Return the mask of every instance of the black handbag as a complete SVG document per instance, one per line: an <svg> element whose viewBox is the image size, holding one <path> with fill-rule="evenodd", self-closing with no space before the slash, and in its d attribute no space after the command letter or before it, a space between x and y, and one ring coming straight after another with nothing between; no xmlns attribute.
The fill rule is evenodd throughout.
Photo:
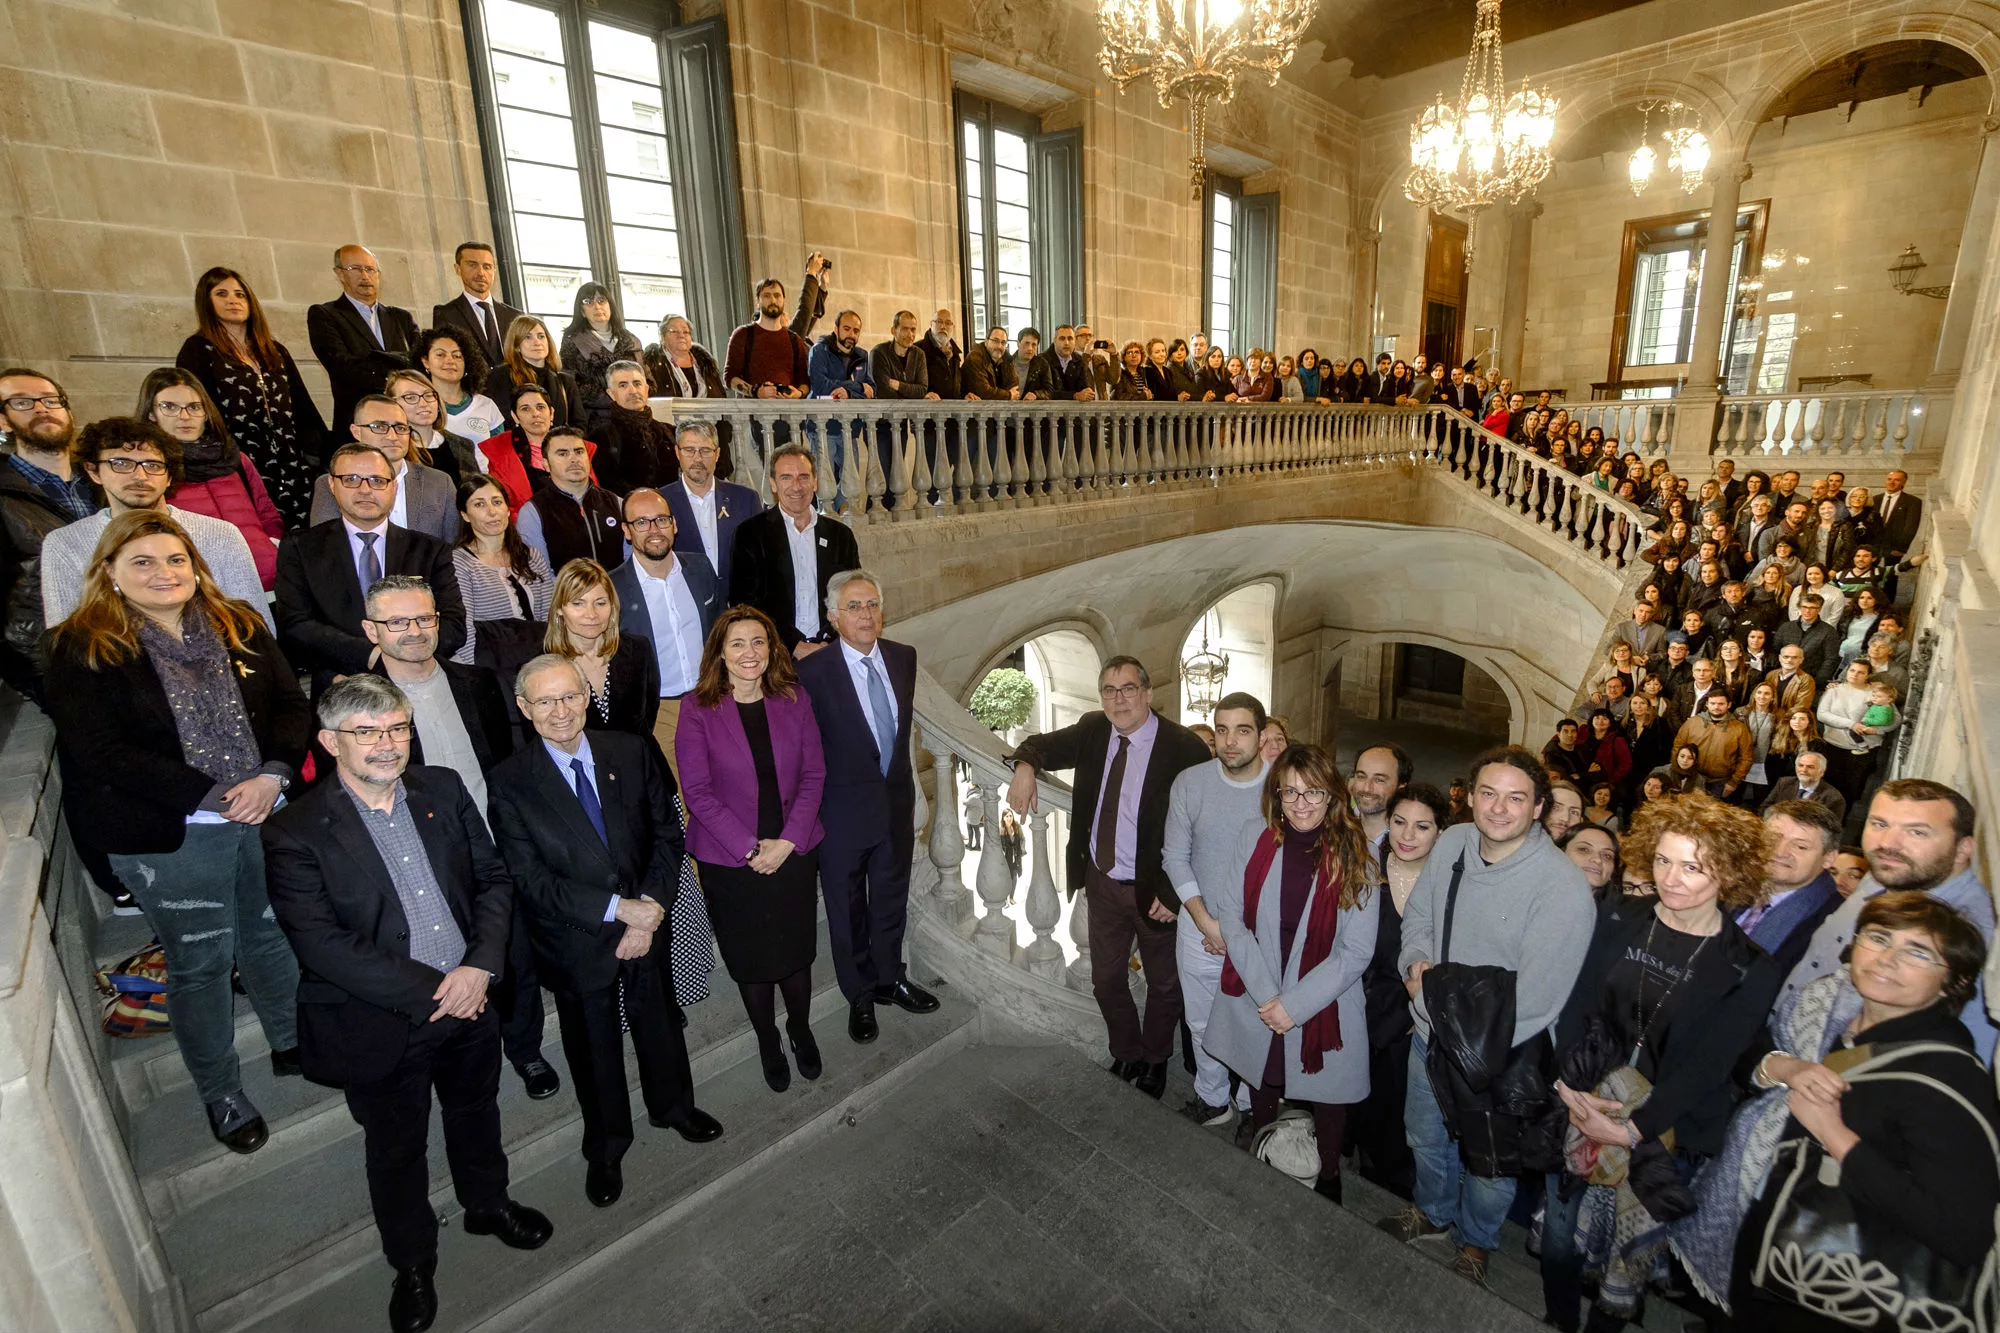
<svg viewBox="0 0 2000 1333"><path fill-rule="evenodd" d="M1422 990L1432 1029L1425 1064L1447 1128L1459 1145L1463 1165L1472 1175L1493 1178L1529 1171L1552 1171L1562 1168L1567 1112L1553 1090L1554 1049L1548 1032L1537 1033L1517 1045L1510 1045L1515 1021L1516 974L1505 967L1450 962L1449 951L1456 902L1464 865L1462 855L1453 867L1441 935L1440 959L1424 972Z"/></svg>
<svg viewBox="0 0 2000 1333"><path fill-rule="evenodd" d="M1984 1333L2000 1328L2000 1291L1996 1291L1996 1260L1991 1248L1979 1269L1968 1268L1938 1254L1908 1234L1857 1208L1840 1186L1841 1166L1809 1135L1780 1147L1765 1188L1778 1191L1757 1250L1751 1285L1843 1325L1866 1329L1949 1330ZM1984 1116L1956 1090L1931 1076L1891 1067L1906 1056L1944 1053L1979 1062L1972 1052L1942 1043L1916 1042L1891 1046L1842 1074L1849 1083L1894 1081L1918 1086L1957 1102L1978 1124L1999 1163L2000 1141Z"/></svg>

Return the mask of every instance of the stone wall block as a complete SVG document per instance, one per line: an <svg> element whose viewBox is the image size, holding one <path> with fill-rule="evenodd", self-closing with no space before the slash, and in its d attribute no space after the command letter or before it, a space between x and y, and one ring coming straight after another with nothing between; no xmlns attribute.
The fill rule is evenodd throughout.
<svg viewBox="0 0 2000 1333"><path fill-rule="evenodd" d="M138 228L108 226L95 223L32 218L27 223L29 255L42 285L49 289L80 292L100 290L114 277L120 289L132 293L184 296L192 287L180 236Z"/></svg>
<svg viewBox="0 0 2000 1333"><path fill-rule="evenodd" d="M205 94L217 100L243 102L249 94L238 49L233 43L171 27L63 6L48 6L48 30L62 68L81 77L105 83L177 91L197 81Z"/></svg>
<svg viewBox="0 0 2000 1333"><path fill-rule="evenodd" d="M882 80L875 27L825 8L813 7L811 27L814 45L812 58L825 67L841 70L850 76L872 84Z"/></svg>
<svg viewBox="0 0 2000 1333"><path fill-rule="evenodd" d="M339 186L240 174L236 178L236 194L246 229L255 235L275 240L318 241L336 245L354 239L356 214L352 192Z"/></svg>
<svg viewBox="0 0 2000 1333"><path fill-rule="evenodd" d="M66 157L68 188L62 198L64 214L81 220L179 231L204 227L232 230L240 227L230 173L217 169L108 157L93 153L77 153ZM117 282L115 271L105 273L93 287Z"/></svg>
<svg viewBox="0 0 2000 1333"><path fill-rule="evenodd" d="M188 162L260 173L270 173L273 164L263 116L256 112L227 105L156 93L152 99L153 118L166 157L171 161Z"/></svg>
<svg viewBox="0 0 2000 1333"><path fill-rule="evenodd" d="M358 187L372 187L381 184L372 132L320 118L275 114L266 117L272 150L282 172L302 180L339 182Z"/></svg>
<svg viewBox="0 0 2000 1333"><path fill-rule="evenodd" d="M367 60L370 49L394 50L374 47L374 19L367 6L347 0L287 0L286 4L267 0L214 0L224 35L241 42L345 60Z"/></svg>
<svg viewBox="0 0 2000 1333"><path fill-rule="evenodd" d="M79 299L86 301L97 331L101 356L148 358L162 365L171 365L184 338L194 331L193 312L188 297L137 297L95 292ZM137 375L133 374L132 386L136 391Z"/></svg>

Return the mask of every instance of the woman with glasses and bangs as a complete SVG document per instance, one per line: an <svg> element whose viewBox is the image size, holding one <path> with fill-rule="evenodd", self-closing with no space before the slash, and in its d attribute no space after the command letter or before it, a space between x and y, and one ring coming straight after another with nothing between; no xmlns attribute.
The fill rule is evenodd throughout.
<svg viewBox="0 0 2000 1333"><path fill-rule="evenodd" d="M63 683L47 696L67 787L64 806L77 840L100 848L148 918L165 954L170 1025L215 1138L235 1153L253 1153L268 1140L267 1124L246 1094L236 1052L232 973L238 974L268 1038L273 1075L299 1075L295 1010L299 967L269 908L259 827L290 786L307 750L310 711L293 672L256 609L224 596L186 532L164 512L134 509L111 520L91 555L78 608L43 640L52 680Z"/></svg>
<svg viewBox="0 0 2000 1333"><path fill-rule="evenodd" d="M241 532L256 563L263 589L269 593L275 585L277 544L286 533L286 523L254 462L239 450L213 399L198 378L186 369L163 367L150 372L143 381L134 415L161 428L180 445L182 476L169 497L174 507L227 521Z"/></svg>
<svg viewBox="0 0 2000 1333"><path fill-rule="evenodd" d="M1380 873L1331 756L1318 745L1292 745L1276 759L1266 780L1262 818L1244 826L1241 854L1245 869L1240 883L1216 884L1206 900L1226 939L1227 960L1203 1045L1251 1087L1252 1124L1260 1129L1274 1122L1286 1099L1311 1107L1321 1164L1315 1190L1338 1203L1341 1199L1340 1162L1349 1107L1363 1101L1370 1092L1368 1008L1363 985L1378 933Z"/></svg>

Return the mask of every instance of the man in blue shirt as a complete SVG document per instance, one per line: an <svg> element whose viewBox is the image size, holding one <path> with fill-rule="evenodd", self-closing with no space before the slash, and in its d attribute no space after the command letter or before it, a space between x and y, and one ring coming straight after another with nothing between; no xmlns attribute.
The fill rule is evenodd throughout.
<svg viewBox="0 0 2000 1333"><path fill-rule="evenodd" d="M838 400L873 399L876 395L867 352L857 346L862 325L858 313L848 309L837 314L834 331L818 340L809 357L809 397ZM847 494L845 479L846 463L842 422L836 420L826 423L837 492ZM882 462L886 473L888 459L885 451ZM885 432L882 443L886 446L888 437ZM807 425L808 435L812 430L812 422Z"/></svg>

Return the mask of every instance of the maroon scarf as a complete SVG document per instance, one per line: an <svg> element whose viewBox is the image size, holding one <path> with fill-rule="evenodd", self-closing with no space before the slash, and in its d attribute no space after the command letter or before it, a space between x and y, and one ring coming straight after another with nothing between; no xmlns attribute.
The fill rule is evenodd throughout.
<svg viewBox="0 0 2000 1333"><path fill-rule="evenodd" d="M1303 976L1329 957L1335 940L1340 894L1338 881L1329 883L1322 868L1316 867L1299 975ZM1324 1053L1342 1049L1337 1000L1304 1022L1301 1033L1303 1072L1317 1075L1324 1067ZM1274 832L1267 838L1259 838L1244 874L1244 925L1254 933L1262 889L1278 853L1281 835ZM1221 993L1232 996L1246 995L1246 988L1232 960L1225 959L1221 982Z"/></svg>

